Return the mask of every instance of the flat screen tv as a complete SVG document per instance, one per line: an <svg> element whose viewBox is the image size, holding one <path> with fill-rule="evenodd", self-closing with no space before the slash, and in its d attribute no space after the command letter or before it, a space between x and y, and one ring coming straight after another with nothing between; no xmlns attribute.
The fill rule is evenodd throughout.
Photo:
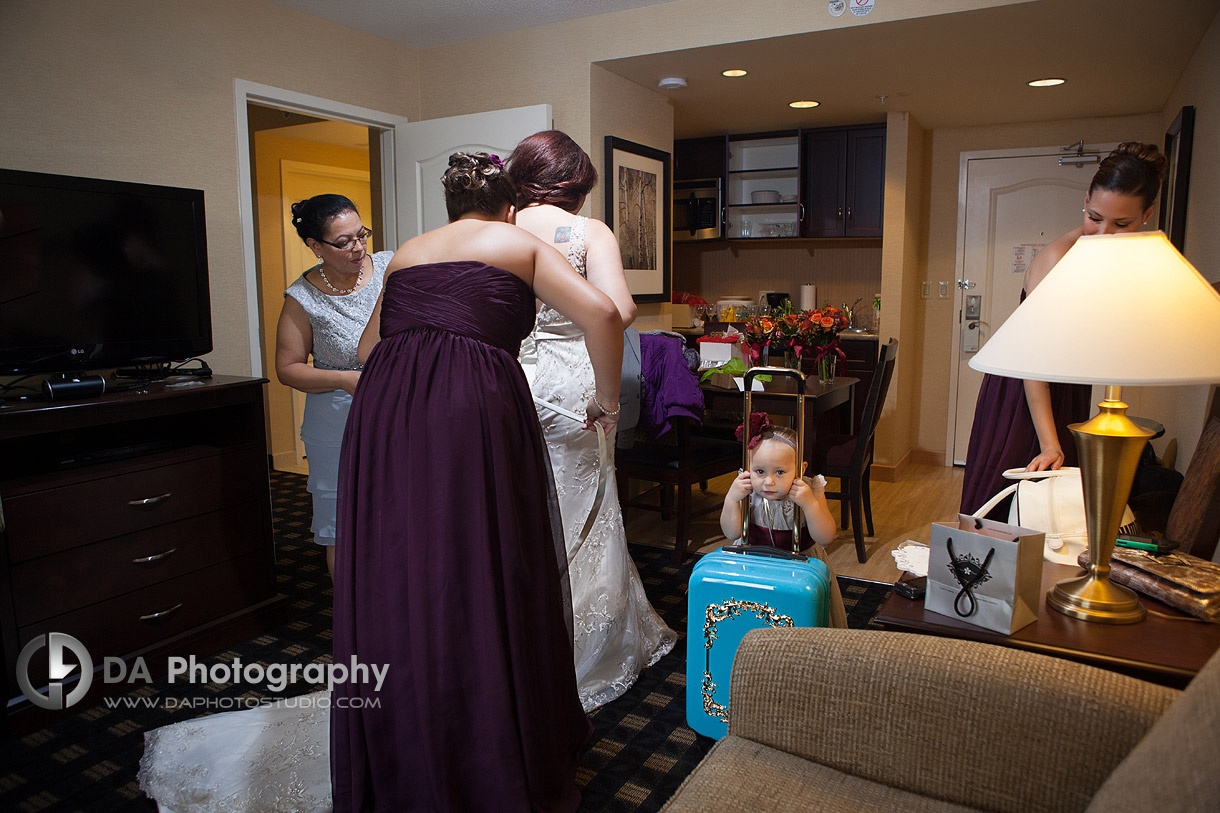
<svg viewBox="0 0 1220 813"><path fill-rule="evenodd" d="M203 191L199 190L0 169L0 376L97 370L128 365L158 364L207 354L212 347Z"/></svg>

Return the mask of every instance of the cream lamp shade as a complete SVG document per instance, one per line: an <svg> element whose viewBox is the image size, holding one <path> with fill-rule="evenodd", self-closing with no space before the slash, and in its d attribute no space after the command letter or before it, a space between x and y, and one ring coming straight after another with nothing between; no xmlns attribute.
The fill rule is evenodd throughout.
<svg viewBox="0 0 1220 813"><path fill-rule="evenodd" d="M1106 235L1082 236L969 362L969 366L979 371L1015 378L1044 381L1112 385L1166 385L1220 382L1220 296L1160 231Z"/></svg>

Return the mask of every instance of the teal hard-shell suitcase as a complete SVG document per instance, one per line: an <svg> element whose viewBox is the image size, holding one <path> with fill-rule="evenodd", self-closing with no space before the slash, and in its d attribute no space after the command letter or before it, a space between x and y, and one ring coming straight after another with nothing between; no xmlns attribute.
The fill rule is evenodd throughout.
<svg viewBox="0 0 1220 813"><path fill-rule="evenodd" d="M730 702L729 693L732 665L739 644L748 630L764 627L803 627L828 626L830 575L827 565L816 559L767 547L749 546L728 546L700 558L692 570L688 593L686 718L689 726L698 733L718 739L726 734ZM777 682L786 676L775 675Z"/></svg>

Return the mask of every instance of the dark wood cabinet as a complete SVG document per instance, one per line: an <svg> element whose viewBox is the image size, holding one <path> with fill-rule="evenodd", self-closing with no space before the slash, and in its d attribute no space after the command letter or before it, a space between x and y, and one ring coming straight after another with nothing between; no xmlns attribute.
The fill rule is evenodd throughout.
<svg viewBox="0 0 1220 813"><path fill-rule="evenodd" d="M66 633L83 643L94 660L95 676L89 696L107 692L99 677L104 657L156 659L171 654L209 654L257 632L255 618L276 601L275 565L261 379L216 376L209 380L187 379L70 403L27 403L0 407L0 630L9 714L25 713L30 707L16 681L18 656L28 643L50 632ZM32 658L26 672L36 688L49 681L46 651Z"/></svg>
<svg viewBox="0 0 1220 813"><path fill-rule="evenodd" d="M674 144L674 181L720 178L723 187L726 164L726 148L727 142L725 136L676 140Z"/></svg>
<svg viewBox="0 0 1220 813"><path fill-rule="evenodd" d="M885 145L885 126L810 129L802 133L802 201L805 207L802 235L806 237L882 237L884 193Z"/></svg>

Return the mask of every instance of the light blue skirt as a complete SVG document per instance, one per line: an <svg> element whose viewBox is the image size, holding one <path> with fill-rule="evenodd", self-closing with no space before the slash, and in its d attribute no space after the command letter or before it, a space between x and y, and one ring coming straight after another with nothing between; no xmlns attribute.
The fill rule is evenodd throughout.
<svg viewBox="0 0 1220 813"><path fill-rule="evenodd" d="M312 494L313 514L311 529L317 544L331 546L335 544L339 466L343 435L353 397L341 389L323 393L307 393L301 436L305 446L309 470L307 489Z"/></svg>

